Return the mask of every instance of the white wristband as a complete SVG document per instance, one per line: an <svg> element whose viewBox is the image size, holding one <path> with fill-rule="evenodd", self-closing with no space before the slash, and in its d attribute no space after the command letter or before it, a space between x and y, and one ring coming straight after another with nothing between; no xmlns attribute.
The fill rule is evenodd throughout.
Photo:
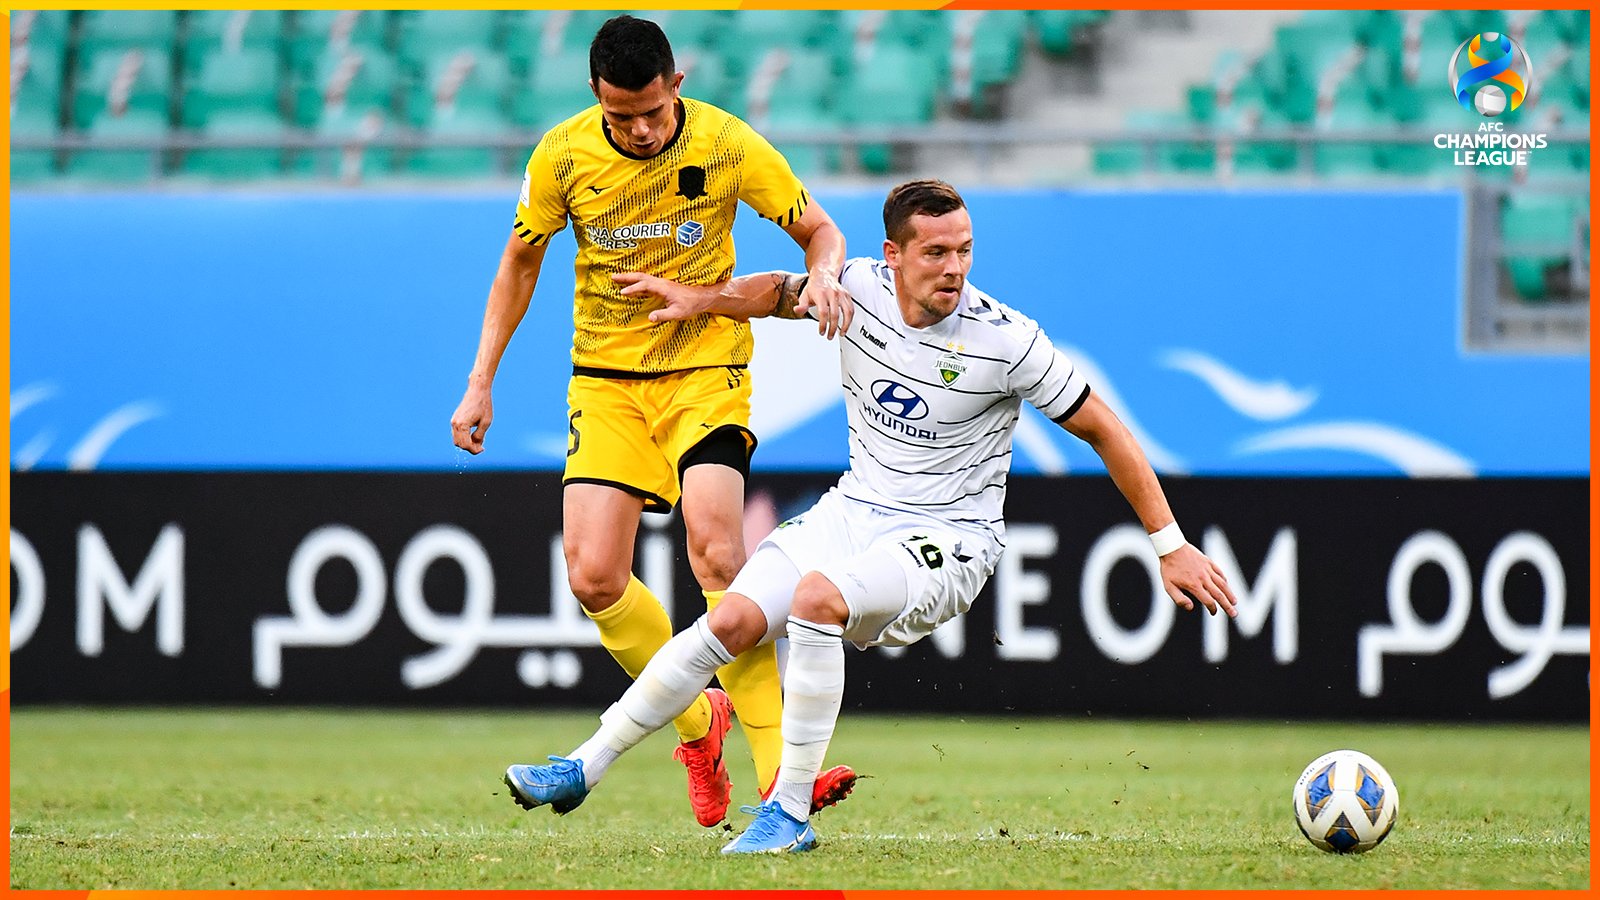
<svg viewBox="0 0 1600 900"><path fill-rule="evenodd" d="M1174 522L1148 535L1159 558L1163 557L1181 548L1186 544L1186 540L1178 524Z"/></svg>

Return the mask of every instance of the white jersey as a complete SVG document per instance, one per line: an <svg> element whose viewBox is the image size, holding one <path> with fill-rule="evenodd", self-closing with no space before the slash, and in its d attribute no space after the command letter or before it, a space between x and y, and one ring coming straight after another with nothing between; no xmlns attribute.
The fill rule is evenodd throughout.
<svg viewBox="0 0 1600 900"><path fill-rule="evenodd" d="M1056 349L1036 323L967 283L954 314L922 330L907 326L898 307L893 271L881 260L858 258L847 261L839 279L856 303L850 331L839 342L849 427L850 467L837 486L842 494L860 502L932 516L970 533L986 536L997 547L1003 545L1003 505L1012 452L1012 438L1023 398L1053 420L1064 421L1088 398L1089 386L1074 364Z"/></svg>

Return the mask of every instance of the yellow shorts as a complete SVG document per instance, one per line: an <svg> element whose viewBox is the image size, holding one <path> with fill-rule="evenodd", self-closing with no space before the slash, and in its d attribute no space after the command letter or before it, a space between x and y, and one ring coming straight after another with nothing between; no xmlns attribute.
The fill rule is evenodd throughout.
<svg viewBox="0 0 1600 900"><path fill-rule="evenodd" d="M644 499L647 511L669 512L681 497L679 463L687 453L709 437L733 428L744 440L746 465L757 441L749 428L751 382L748 370L736 367L698 368L650 379L632 380L574 375L568 384L569 440L563 483L592 483L612 486Z"/></svg>

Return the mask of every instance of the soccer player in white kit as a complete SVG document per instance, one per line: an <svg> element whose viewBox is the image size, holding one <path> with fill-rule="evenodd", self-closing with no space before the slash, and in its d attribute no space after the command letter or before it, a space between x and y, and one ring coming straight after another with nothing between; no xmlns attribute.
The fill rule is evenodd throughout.
<svg viewBox="0 0 1600 900"><path fill-rule="evenodd" d="M817 844L809 819L812 790L840 711L845 672L843 641L863 647L911 644L970 607L1004 551L1003 504L1014 430L1023 399L1097 450L1113 480L1152 537L1165 590L1179 606L1235 615L1234 597L1221 571L1182 536L1154 472L1133 436L1035 322L967 283L973 243L970 218L958 193L942 181L915 181L893 188L885 203L884 259L850 259L839 279L856 304L853 322L841 345L841 374L849 420L850 469L810 510L781 524L757 548L731 584L723 603L670 640L601 720L601 729L572 753L544 766L511 765L504 780L523 800L564 813L578 806L616 758L689 706L719 668L750 647L788 635L782 761L774 790L754 812L756 819L723 853L804 851ZM707 311L744 318L768 315L792 317L805 277L783 273L744 276L710 287L683 286L651 275L616 275L626 294L655 296L665 303L651 318L660 322Z"/></svg>

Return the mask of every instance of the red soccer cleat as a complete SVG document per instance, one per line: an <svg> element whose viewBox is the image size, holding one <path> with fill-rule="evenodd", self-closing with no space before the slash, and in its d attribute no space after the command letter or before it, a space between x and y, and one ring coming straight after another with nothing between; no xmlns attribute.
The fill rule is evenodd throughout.
<svg viewBox="0 0 1600 900"><path fill-rule="evenodd" d="M857 773L850 766L840 765L819 773L814 784L810 812L814 815L826 807L833 806L845 799L853 789L858 779ZM776 783L776 778L760 795L763 801L768 800Z"/></svg>
<svg viewBox="0 0 1600 900"><path fill-rule="evenodd" d="M709 687L704 693L711 705L712 712L710 730L705 737L693 741L680 743L674 752L674 758L686 766L688 773L688 793L697 820L704 828L713 826L725 820L730 801L732 784L723 758L724 739L731 726L732 705L725 691Z"/></svg>

